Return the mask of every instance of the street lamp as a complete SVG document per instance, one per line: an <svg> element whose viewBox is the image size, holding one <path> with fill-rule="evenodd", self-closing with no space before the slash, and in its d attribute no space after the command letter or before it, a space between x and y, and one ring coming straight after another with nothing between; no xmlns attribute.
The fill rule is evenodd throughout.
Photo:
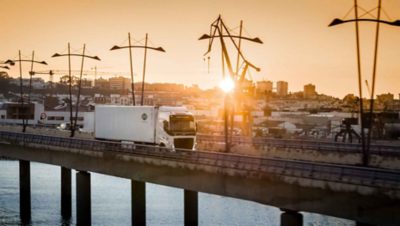
<svg viewBox="0 0 400 226"><path fill-rule="evenodd" d="M376 19L364 18L359 18L358 13L358 9L357 0L354 0L354 5L355 19L345 20L340 19L336 18L328 25L329 27L339 25L345 23L351 22L355 22L356 37L357 53L358 81L360 102L359 101L360 113L361 134L362 142L362 147L363 153L362 160L362 164L366 166L369 164L369 150L371 138L372 126L372 119L374 103L374 97L376 74L377 65L378 47L380 24L382 23L387 24L393 26L400 26L400 20L391 21L387 21L381 20L381 9L382 1L380 0L378 2L377 11L378 11ZM367 143L365 143L364 126L365 128L364 122L363 109L362 84L361 67L360 52L359 29L358 22L372 22L376 23L375 42L374 56L372 78L372 84L370 97L369 120L369 126Z"/></svg>
<svg viewBox="0 0 400 226"><path fill-rule="evenodd" d="M11 66L14 66L15 64L15 62L10 60L6 60L8 61L0 61L0 68L7 69L7 70L11 69L7 66L7 64ZM4 65L6 66L1 66Z"/></svg>
<svg viewBox="0 0 400 226"><path fill-rule="evenodd" d="M263 43L260 38L257 37L253 38L246 37L242 36L234 35L216 35L212 36L215 38L215 37L232 38L236 38L243 39L257 43L262 44L263 44ZM208 34L204 34L198 39L201 40L213 38Z"/></svg>
<svg viewBox="0 0 400 226"><path fill-rule="evenodd" d="M5 61L0 61L0 64L9 64L10 66L14 66L15 64L15 62L11 60L7 60Z"/></svg>
<svg viewBox="0 0 400 226"><path fill-rule="evenodd" d="M142 78L141 97L141 104L143 107L144 101L144 95L145 75L146 70L147 54L147 49L155 50L156 51L165 52L165 50L161 47L151 47L147 45L148 43L148 35L146 32L145 40L145 44L144 46L136 45L131 45L131 37L129 32L128 35L128 42L129 40L128 46L120 46L114 45L109 51L122 49L127 48L129 48L130 63L131 81L132 97L133 105L135 105L134 83L133 71L132 54L132 48L144 48L144 54L143 71Z"/></svg>
<svg viewBox="0 0 400 226"><path fill-rule="evenodd" d="M356 21L360 22L364 21L365 22L375 22L382 23L394 26L400 26L400 20L391 21L387 21L375 19L363 18L356 19L344 20L337 18L336 18L328 25L329 27L339 25L345 23L352 22L356 22Z"/></svg>
<svg viewBox="0 0 400 226"><path fill-rule="evenodd" d="M45 65L47 65L46 61L38 61L34 59L34 50L32 53L32 59L28 60L29 59L21 59L21 52L19 49L19 56L18 60L9 60L5 61L5 63L11 65L15 65L15 62L19 62L20 82L20 93L21 109L25 108L24 107L23 92L22 70L22 62L30 62L31 64L31 70L29 71L33 71L33 67L34 63ZM22 122L23 128L22 132L25 132L26 130L27 123L28 119L25 119L26 115L25 114L22 118ZM30 102L31 85L32 81L32 75L30 75L29 86L28 101L28 105Z"/></svg>
<svg viewBox="0 0 400 226"><path fill-rule="evenodd" d="M76 130L78 114L79 110L79 106L81 87L81 82L83 73L84 59L87 58L100 61L101 59L97 56L93 56L85 55L86 45L85 43L83 46L83 53L81 54L75 54L70 52L70 43L68 43L68 53L66 54L55 53L52 57L62 57L66 56L68 57L69 75L69 89L70 109L70 130L71 132L70 137L74 137L75 131ZM72 97L72 85L71 66L71 56L77 56L82 58L81 61L80 75L78 85L77 103L76 104L75 118L73 118Z"/></svg>

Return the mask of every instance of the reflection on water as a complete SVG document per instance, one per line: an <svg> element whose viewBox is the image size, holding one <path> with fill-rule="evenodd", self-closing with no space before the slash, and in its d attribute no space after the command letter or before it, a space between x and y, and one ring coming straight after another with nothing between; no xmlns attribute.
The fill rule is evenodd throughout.
<svg viewBox="0 0 400 226"><path fill-rule="evenodd" d="M201 193L199 193L199 225L256 225L279 226L280 210L276 208L242 200ZM60 167L36 163L31 163L31 173L32 225L76 225L75 204L75 175L72 176L72 192L73 196L72 217L69 221L62 220L60 213ZM125 179L92 173L91 181L92 197L92 224L108 226L117 225L131 225L130 192L130 181ZM147 183L146 210L147 225L183 225L183 190ZM18 180L19 170L17 161L0 160L0 225L19 225L19 193ZM354 226L353 222L335 218L306 213L304 213L304 226Z"/></svg>

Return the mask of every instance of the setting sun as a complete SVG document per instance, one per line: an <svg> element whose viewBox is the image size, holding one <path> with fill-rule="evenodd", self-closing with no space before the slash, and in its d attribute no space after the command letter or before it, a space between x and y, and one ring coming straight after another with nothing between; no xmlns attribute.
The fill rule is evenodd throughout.
<svg viewBox="0 0 400 226"><path fill-rule="evenodd" d="M234 88L235 85L232 79L228 76L227 76L219 83L219 87L226 93L227 93L231 92Z"/></svg>

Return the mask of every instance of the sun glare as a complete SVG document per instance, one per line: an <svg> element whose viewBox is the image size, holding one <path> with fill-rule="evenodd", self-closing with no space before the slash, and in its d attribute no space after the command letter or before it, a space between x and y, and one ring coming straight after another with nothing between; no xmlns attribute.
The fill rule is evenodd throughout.
<svg viewBox="0 0 400 226"><path fill-rule="evenodd" d="M234 87L234 83L232 79L228 76L227 76L220 82L219 87L226 93L228 93L232 91Z"/></svg>

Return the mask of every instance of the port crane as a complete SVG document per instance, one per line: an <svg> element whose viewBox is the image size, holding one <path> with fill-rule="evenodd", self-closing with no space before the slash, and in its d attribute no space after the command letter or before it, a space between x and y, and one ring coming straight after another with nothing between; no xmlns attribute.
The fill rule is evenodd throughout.
<svg viewBox="0 0 400 226"><path fill-rule="evenodd" d="M225 95L224 127L225 133L225 142L226 146L225 151L229 153L230 147L230 143L228 137L228 133L231 137L233 130L234 108L242 113L243 131L245 135L250 135L249 116L249 112L244 102L244 92L246 76L250 68L260 71L260 69L249 61L247 59L243 54L241 48L241 44L242 40L249 41L260 44L264 43L257 37L255 38L246 37L242 35L243 23L241 20L239 35L233 35L220 16L210 25L210 33L202 35L198 40L209 40L207 52L203 55L208 55L211 51L215 39L219 40L221 46L222 66L222 73L223 79L229 78L234 84L234 88L233 99L236 100L231 102L230 110L228 106L228 95ZM225 41L226 37L234 47L237 52L236 67L236 71L233 67L230 55L229 56L227 45ZM228 68L228 75L225 75L225 68ZM228 124L230 118L230 129ZM244 67L240 67L241 64Z"/></svg>

